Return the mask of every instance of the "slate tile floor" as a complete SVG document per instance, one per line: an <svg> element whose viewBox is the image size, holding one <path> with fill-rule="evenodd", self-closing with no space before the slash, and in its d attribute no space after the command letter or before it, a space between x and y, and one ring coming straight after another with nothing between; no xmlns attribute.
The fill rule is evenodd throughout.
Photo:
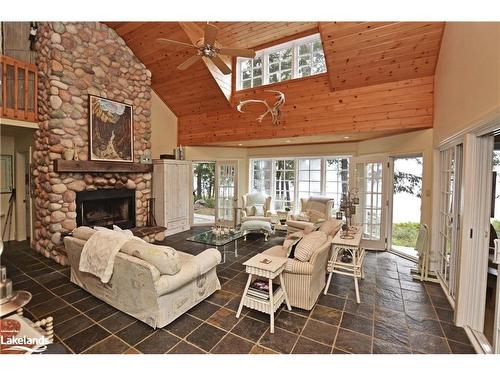
<svg viewBox="0 0 500 375"><path fill-rule="evenodd" d="M29 249L27 243L7 243L2 261L7 266L8 276L14 283L14 288L30 291L34 297L25 309L25 315L31 318L42 318L50 314L55 320L55 341L61 344L68 353L259 353L330 353L335 354L358 353L474 353L462 328L455 327L451 321L453 315L446 298L437 284L412 282L409 271L413 263L388 253L369 252L365 259L365 280L361 281L361 304L356 304L352 279L335 275L327 295L321 295L315 307L310 311L293 308L291 312L281 307L277 315L275 333L270 335L268 315L244 308L240 318L236 319L235 315L246 278L242 263L257 253L282 242L283 236L275 235L266 243L260 235L248 236L248 242L239 241L239 258L228 252L226 263L218 266L218 273L222 286L220 290L163 329L155 330L93 297L69 282L69 268L61 266ZM186 241L185 237L207 229L199 227L167 238L164 243L177 249L194 254L201 252L206 246Z"/></svg>

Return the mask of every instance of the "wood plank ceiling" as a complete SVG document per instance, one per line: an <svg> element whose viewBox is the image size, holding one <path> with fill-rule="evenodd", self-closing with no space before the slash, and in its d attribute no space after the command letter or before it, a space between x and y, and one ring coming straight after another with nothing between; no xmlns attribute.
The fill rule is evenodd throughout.
<svg viewBox="0 0 500 375"><path fill-rule="evenodd" d="M257 48L320 31L328 72L324 74L232 93L228 101L226 89L204 63L198 63L182 73L175 67L189 57L191 51L156 43L156 38L163 37L189 42L188 37L178 22L143 23L139 22L108 22L152 73L152 87L179 118L178 142L184 145L197 145L310 135L373 132L373 137L390 132L396 133L432 127L433 97L433 77L437 61L444 26L442 22L303 22L213 22L219 29L218 41L224 46ZM255 121L256 113L240 114L234 107L241 99L269 97L265 90L271 88L285 92L287 102L283 107L283 124L278 127L272 126L268 117L261 124Z"/></svg>

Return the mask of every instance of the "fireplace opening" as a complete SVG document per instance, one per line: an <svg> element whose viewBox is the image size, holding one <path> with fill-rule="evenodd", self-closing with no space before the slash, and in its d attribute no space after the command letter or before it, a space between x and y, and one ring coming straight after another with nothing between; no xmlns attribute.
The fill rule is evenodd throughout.
<svg viewBox="0 0 500 375"><path fill-rule="evenodd" d="M77 211L77 226L101 226L111 228L114 224L123 229L126 229L135 227L135 190L123 189L111 189L109 190L101 190L81 192L77 193L76 199Z"/></svg>

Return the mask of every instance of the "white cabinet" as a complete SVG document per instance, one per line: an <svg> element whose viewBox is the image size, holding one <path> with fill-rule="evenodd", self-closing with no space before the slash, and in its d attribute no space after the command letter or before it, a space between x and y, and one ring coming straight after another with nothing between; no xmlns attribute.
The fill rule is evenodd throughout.
<svg viewBox="0 0 500 375"><path fill-rule="evenodd" d="M153 196L155 199L155 217L158 225L167 227L166 236L170 235L190 229L190 200L192 199L191 162L179 160L161 160L153 160L154 167L153 174Z"/></svg>

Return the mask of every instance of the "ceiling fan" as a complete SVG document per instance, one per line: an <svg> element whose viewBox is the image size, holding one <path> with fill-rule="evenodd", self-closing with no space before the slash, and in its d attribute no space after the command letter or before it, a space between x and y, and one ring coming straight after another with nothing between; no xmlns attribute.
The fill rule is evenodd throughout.
<svg viewBox="0 0 500 375"><path fill-rule="evenodd" d="M191 44L174 40L162 38L157 39L158 42L168 44L192 48L196 51L195 55L189 58L177 67L180 70L185 70L204 57L210 59L224 75L231 74L231 69L226 64L219 55L238 57L255 58L255 51L249 49L233 48L223 48L216 40L218 28L215 26L208 23L205 25L204 36L195 44Z"/></svg>

